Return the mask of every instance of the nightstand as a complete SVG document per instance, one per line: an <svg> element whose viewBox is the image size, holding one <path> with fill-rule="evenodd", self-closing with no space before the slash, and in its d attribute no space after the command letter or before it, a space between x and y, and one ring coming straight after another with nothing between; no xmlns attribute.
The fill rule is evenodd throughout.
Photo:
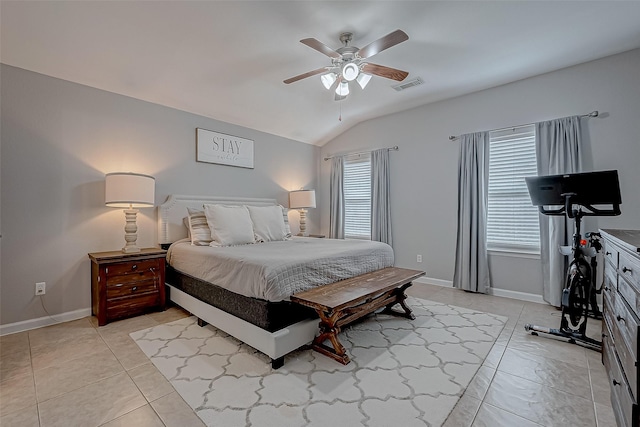
<svg viewBox="0 0 640 427"><path fill-rule="evenodd" d="M148 311L165 309L165 264L166 250L154 248L146 248L137 253L126 254L120 251L89 253L88 255L91 260L92 290L92 314L98 318L98 326L102 326L113 320L137 315Z"/></svg>

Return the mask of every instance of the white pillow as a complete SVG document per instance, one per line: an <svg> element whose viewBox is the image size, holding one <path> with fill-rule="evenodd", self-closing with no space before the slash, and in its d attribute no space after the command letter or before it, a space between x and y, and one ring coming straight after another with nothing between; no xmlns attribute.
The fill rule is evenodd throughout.
<svg viewBox="0 0 640 427"><path fill-rule="evenodd" d="M211 232L204 211L190 208L187 208L189 216L188 221L189 235L191 239L191 244L198 246L208 246L212 241Z"/></svg>
<svg viewBox="0 0 640 427"><path fill-rule="evenodd" d="M204 205L205 213L213 241L209 246L228 246L255 243L253 228L249 212L245 206L227 206L226 205Z"/></svg>
<svg viewBox="0 0 640 427"><path fill-rule="evenodd" d="M272 241L282 241L286 239L286 231L282 207L278 205L272 206L247 206L251 219L255 236L257 241L267 242Z"/></svg>

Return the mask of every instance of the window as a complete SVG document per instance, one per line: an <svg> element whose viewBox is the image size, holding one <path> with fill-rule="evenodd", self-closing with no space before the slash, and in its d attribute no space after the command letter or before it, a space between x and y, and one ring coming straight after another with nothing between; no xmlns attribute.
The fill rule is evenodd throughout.
<svg viewBox="0 0 640 427"><path fill-rule="evenodd" d="M370 156L362 156L362 157L351 159L345 158L344 162L343 179L344 202L345 216L345 238L371 239L371 161Z"/></svg>
<svg viewBox="0 0 640 427"><path fill-rule="evenodd" d="M490 131L490 151L488 197L487 236L488 249L512 252L540 253L538 212L537 207L532 205L524 177L537 176L535 140L535 125L527 125L506 130Z"/></svg>

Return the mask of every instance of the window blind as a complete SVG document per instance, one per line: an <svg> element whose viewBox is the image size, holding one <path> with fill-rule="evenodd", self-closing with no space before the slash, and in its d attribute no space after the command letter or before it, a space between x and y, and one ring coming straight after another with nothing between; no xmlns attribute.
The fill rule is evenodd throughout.
<svg viewBox="0 0 640 427"><path fill-rule="evenodd" d="M535 125L528 125L510 129L490 132L490 151L488 197L487 236L488 249L517 252L540 253L538 211L536 207L532 205L524 177L537 176L535 140Z"/></svg>
<svg viewBox="0 0 640 427"><path fill-rule="evenodd" d="M352 159L345 158L344 163L343 185L345 209L345 238L371 239L371 162L370 155Z"/></svg>

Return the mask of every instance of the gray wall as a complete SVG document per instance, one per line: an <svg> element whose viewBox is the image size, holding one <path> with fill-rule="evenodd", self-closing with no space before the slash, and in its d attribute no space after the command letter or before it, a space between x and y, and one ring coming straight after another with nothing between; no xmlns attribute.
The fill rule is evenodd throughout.
<svg viewBox="0 0 640 427"><path fill-rule="evenodd" d="M584 120L589 137L586 146L588 168L596 170L619 169L623 202L621 217L598 219L598 226L640 229L640 166L640 49L629 52L449 100L435 103L362 123L326 144L321 151L322 157L337 153L399 145L401 151L391 152L393 237L397 265L426 270L428 277L451 281L453 276L456 228L458 143L449 141L448 136L540 121L599 110L603 117ZM507 257L494 254L490 258L494 287L533 294L541 294L539 259ZM323 231L328 231L329 217L328 187L330 168L329 161L321 164L322 189L318 204L322 212L321 222ZM416 263L416 254L423 254L423 264ZM422 76L429 85L428 76Z"/></svg>
<svg viewBox="0 0 640 427"><path fill-rule="evenodd" d="M287 190L316 187L319 148L291 140L34 73L2 64L1 73L1 196L2 240L0 325L46 316L39 302L34 296L34 282L45 281L48 288L43 302L50 314L63 313L90 307L90 265L87 252L118 250L124 245L124 215L121 210L104 207L104 173L116 171L131 171L149 174L156 178L156 204L162 203L169 194L259 197L272 197L287 207ZM195 162L195 130L199 127L255 140L255 170ZM138 245L144 247L157 245L156 209L142 209L138 217ZM319 212L311 210L309 220L309 231L318 232ZM297 229L298 214L294 210L289 216L295 233Z"/></svg>

